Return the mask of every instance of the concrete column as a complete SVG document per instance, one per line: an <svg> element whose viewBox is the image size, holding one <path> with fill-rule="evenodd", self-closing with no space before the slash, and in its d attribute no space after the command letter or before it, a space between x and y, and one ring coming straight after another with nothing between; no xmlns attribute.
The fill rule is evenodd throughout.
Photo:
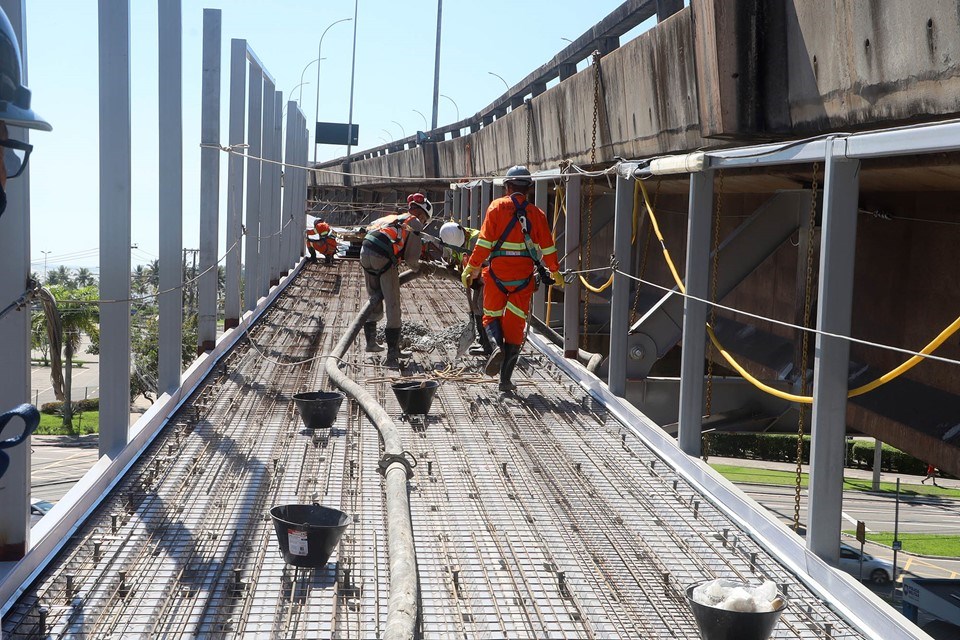
<svg viewBox="0 0 960 640"><path fill-rule="evenodd" d="M481 215L480 208L480 191L481 187L477 186L469 190L470 194L469 203L469 224L465 226L472 228L479 228Z"/></svg>
<svg viewBox="0 0 960 640"><path fill-rule="evenodd" d="M102 300L117 300L100 304L100 412L99 451L101 455L115 456L127 443L130 408L130 301L131 173L130 23L129 0L99 0L99 39L100 247L100 296Z"/></svg>
<svg viewBox="0 0 960 640"><path fill-rule="evenodd" d="M552 226L552 222L548 208L548 202L549 182L545 180L537 180L535 184L534 204L546 213L548 222ZM545 318L546 292L548 288L546 284L542 284L534 294L531 306L531 313L541 319ZM487 205L489 205L489 187L487 182L483 182L481 186L481 205L486 195L487 201Z"/></svg>
<svg viewBox="0 0 960 640"><path fill-rule="evenodd" d="M260 254L259 244L260 220L261 164L258 159L262 151L263 79L261 69L254 64L249 64L249 86L247 131L248 149L245 212L244 289L244 309L248 311L254 309L260 296L259 284Z"/></svg>
<svg viewBox="0 0 960 640"><path fill-rule="evenodd" d="M678 435L678 443L681 449L690 456L699 457L701 453L702 420L704 404L704 363L706 343L705 325L709 311L706 304L686 298L684 302L682 337L683 343L681 369ZM714 195L713 172L704 171L690 174L689 210L685 274L686 278L685 286L688 294L703 299L709 299L711 225Z"/></svg>
<svg viewBox="0 0 960 640"><path fill-rule="evenodd" d="M272 165L268 163L261 163L260 179L260 268L258 276L258 297L266 295L269 290L269 283L271 258L270 247L270 237L274 230L274 216L275 212L272 207ZM276 92L274 82L268 78L264 78L262 137L262 157L267 160L272 159L273 155Z"/></svg>
<svg viewBox="0 0 960 640"><path fill-rule="evenodd" d="M243 191L243 158L237 154L230 154L228 161L228 195L227 214L224 306L225 314L224 329L237 327L241 313L239 284L241 264L241 238ZM246 88L246 41L237 39L231 39L229 115L229 133L228 144L232 146L245 143L244 129Z"/></svg>
<svg viewBox="0 0 960 640"><path fill-rule="evenodd" d="M169 2L158 0L159 102L159 288L162 293L158 295L159 314L158 359L158 392L172 393L180 386L182 349L183 295L183 273L181 257L182 246L183 188L182 43L181 1Z"/></svg>
<svg viewBox="0 0 960 640"><path fill-rule="evenodd" d="M198 318L198 343L200 351L212 350L215 346L217 327L217 275L219 224L219 195L220 151L215 148L201 148L200 189L199 277L198 282L199 313ZM201 103L201 144L220 145L221 19L221 10L204 8L203 17L202 84Z"/></svg>
<svg viewBox="0 0 960 640"><path fill-rule="evenodd" d="M30 167L29 163L23 174L6 184L7 207L0 219L0 287L0 299L2 308L25 293L30 271L30 223L29 182ZM4 451L10 456L10 464L0 484L0 502L5 514L0 520L0 562L15 561L23 557L29 544L29 519L31 456L31 440L27 439L24 443ZM0 400L0 414L32 400L30 396L30 305L25 306L0 318ZM24 81L27 85L27 58L25 45L25 6L23 0L0 0L0 4L9 18L21 47ZM12 438L22 432L23 423L15 418L0 434L0 439ZM29 142L28 129L10 126L8 130L10 138ZM43 148L45 133L40 133L36 143L39 151ZM38 112L43 113L42 105L37 104Z"/></svg>
<svg viewBox="0 0 960 640"><path fill-rule="evenodd" d="M609 353L608 364L608 387L613 394L622 397L626 397L626 378L631 280L615 273L612 286ZM632 245L633 181L619 176L616 183L614 232L614 254L620 265L621 271L630 272L632 263Z"/></svg>
<svg viewBox="0 0 960 640"><path fill-rule="evenodd" d="M808 514L807 546L810 551L833 565L838 561L840 542L848 377L849 341L817 333L814 366L811 457ZM825 171L817 311L818 331L850 336L852 310L858 193L859 161L843 158L844 141L834 140L828 145Z"/></svg>
<svg viewBox="0 0 960 640"><path fill-rule="evenodd" d="M563 254L565 257L561 265L562 269L579 269L579 263L581 179L580 174L568 175L566 186L566 201L565 238ZM563 316L563 338L564 354L566 358L576 358L579 350L580 296L581 285L577 277L564 287Z"/></svg>

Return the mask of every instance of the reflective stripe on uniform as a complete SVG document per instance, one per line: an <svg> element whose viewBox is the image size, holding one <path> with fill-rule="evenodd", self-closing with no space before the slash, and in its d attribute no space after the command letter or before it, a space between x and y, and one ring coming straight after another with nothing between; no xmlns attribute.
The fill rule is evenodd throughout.
<svg viewBox="0 0 960 640"><path fill-rule="evenodd" d="M504 313L504 309L496 310L491 310L484 307L483 310L483 315L490 317L501 317Z"/></svg>
<svg viewBox="0 0 960 640"><path fill-rule="evenodd" d="M505 309L525 320L527 316L526 312L521 309L512 303L508 302Z"/></svg>
<svg viewBox="0 0 960 640"><path fill-rule="evenodd" d="M542 255L547 256L545 255L550 255L556 253L556 246L554 245L545 250L541 248Z"/></svg>
<svg viewBox="0 0 960 640"><path fill-rule="evenodd" d="M490 250L493 246L493 242L481 238L477 240L476 245Z"/></svg>

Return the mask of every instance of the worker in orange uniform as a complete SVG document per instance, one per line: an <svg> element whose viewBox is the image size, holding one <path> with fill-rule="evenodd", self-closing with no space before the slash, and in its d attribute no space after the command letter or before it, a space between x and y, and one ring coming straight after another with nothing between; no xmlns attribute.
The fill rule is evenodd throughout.
<svg viewBox="0 0 960 640"><path fill-rule="evenodd" d="M314 222L313 229L308 229L306 234L307 240L307 248L310 255L310 261L317 262L317 252L324 256L326 265L332 264L334 256L337 250L337 243L336 238L329 224L320 218L316 218Z"/></svg>
<svg viewBox="0 0 960 640"><path fill-rule="evenodd" d="M475 247L480 233L478 229L469 228L449 220L440 227L439 233L443 248L444 259L456 269L461 271L467 264L471 253ZM492 354L493 349L483 325L482 303L483 299L483 279L479 277L468 290L469 309L473 316L478 346L472 346L469 350L470 355L482 355L488 358Z"/></svg>
<svg viewBox="0 0 960 640"><path fill-rule="evenodd" d="M505 393L516 389L511 379L522 345L527 315L535 286L534 271L545 263L555 286L562 288L564 283L559 267L554 240L544 212L527 200L527 194L533 183L529 170L523 166L514 166L507 172L504 182L506 195L493 201L487 209L476 245L462 274L462 283L468 288L480 273L481 266L487 259L490 265L484 270L483 324L494 350L486 365L486 375L500 375L499 389Z"/></svg>
<svg viewBox="0 0 960 640"><path fill-rule="evenodd" d="M368 296L372 298L381 293L383 298L377 303L363 327L367 352L382 351L382 347L376 342L376 327L386 308L386 322L385 335L387 346L387 364L396 364L401 357L409 357L409 353L400 351L401 321L399 266L401 259L411 271L419 271L419 260L422 249L420 233L429 222L433 212L432 203L420 192L407 197L408 212L398 215L389 215L378 219L367 226L367 233L361 245L360 263L365 272L365 279Z"/></svg>

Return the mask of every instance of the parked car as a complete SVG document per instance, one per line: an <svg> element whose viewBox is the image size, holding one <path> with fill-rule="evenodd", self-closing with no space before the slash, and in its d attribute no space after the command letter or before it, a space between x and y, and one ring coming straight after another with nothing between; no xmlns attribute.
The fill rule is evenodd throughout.
<svg viewBox="0 0 960 640"><path fill-rule="evenodd" d="M893 579L893 565L890 561L872 556L846 544L841 543L839 561L839 568L862 580L869 580L877 585L886 585Z"/></svg>
<svg viewBox="0 0 960 640"><path fill-rule="evenodd" d="M30 523L31 527L37 523L41 518L53 508L54 503L44 500L36 500L31 503L30 512L31 516Z"/></svg>

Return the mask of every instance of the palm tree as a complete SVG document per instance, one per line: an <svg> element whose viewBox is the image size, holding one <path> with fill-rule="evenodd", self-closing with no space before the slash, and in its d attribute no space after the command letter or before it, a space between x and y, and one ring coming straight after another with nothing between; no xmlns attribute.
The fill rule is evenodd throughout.
<svg viewBox="0 0 960 640"><path fill-rule="evenodd" d="M147 277L147 283L152 287L155 293L159 290L159 259L154 259L148 264L146 269Z"/></svg>
<svg viewBox="0 0 960 640"><path fill-rule="evenodd" d="M72 357L80 345L82 335L86 334L93 338L98 336L98 308L96 302L98 298L98 291L96 287L90 286L78 289L71 289L62 285L50 286L51 292L57 302L63 336L64 362L64 371L63 426L73 433L71 388L72 374Z"/></svg>
<svg viewBox="0 0 960 640"><path fill-rule="evenodd" d="M70 269L63 265L60 265L56 270L48 271L47 278L47 284L54 286L61 286L69 289L74 287L74 283L72 277Z"/></svg>
<svg viewBox="0 0 960 640"><path fill-rule="evenodd" d="M83 288L94 285L96 281L90 269L82 267L77 269L74 281L77 287Z"/></svg>
<svg viewBox="0 0 960 640"><path fill-rule="evenodd" d="M135 294L142 294L146 293L147 281L147 274L144 266L141 264L136 266L132 274L132 282L131 286L132 290Z"/></svg>

